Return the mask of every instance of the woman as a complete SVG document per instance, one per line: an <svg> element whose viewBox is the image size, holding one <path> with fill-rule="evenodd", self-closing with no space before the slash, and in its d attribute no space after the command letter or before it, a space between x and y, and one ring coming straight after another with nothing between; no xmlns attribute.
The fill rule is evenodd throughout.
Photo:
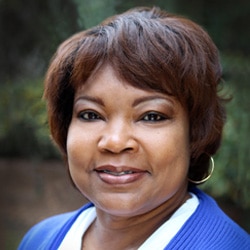
<svg viewBox="0 0 250 250"><path fill-rule="evenodd" d="M91 202L77 211L52 217L40 223L31 229L21 243L20 249L178 249L245 249L249 249L250 245L249 235L225 215L211 198L195 187L210 178L214 163L211 157L216 153L220 145L223 125L225 120L224 101L218 94L218 88L221 78L221 70L217 49L206 32L198 25L187 19L166 13L158 8L137 8L108 19L98 26L75 35L64 42L59 48L48 70L45 85L45 94L48 104L48 113L52 137L59 147L68 165L70 175L75 186Z"/></svg>

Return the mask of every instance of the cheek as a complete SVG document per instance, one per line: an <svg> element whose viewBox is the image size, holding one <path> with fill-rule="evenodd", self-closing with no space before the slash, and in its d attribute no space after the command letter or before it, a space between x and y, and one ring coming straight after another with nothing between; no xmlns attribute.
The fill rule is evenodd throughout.
<svg viewBox="0 0 250 250"><path fill-rule="evenodd" d="M73 121L70 126L68 130L67 139L67 150L68 154L75 154L79 151L81 151L85 150L84 145L88 145L88 140L89 142L88 135L89 134L84 133L84 131L77 123Z"/></svg>
<svg viewBox="0 0 250 250"><path fill-rule="evenodd" d="M72 175L73 174L83 174L89 171L93 164L93 160L96 155L96 139L93 133L85 133L81 126L77 126L77 125L73 123L69 128L68 132L67 141L67 152L69 169Z"/></svg>
<svg viewBox="0 0 250 250"><path fill-rule="evenodd" d="M68 162L69 172L74 183L78 189L82 192L85 188L84 183L86 183L87 179L86 178L88 171L87 167L89 159L86 156L90 155L88 151L87 153L88 147L85 148L84 145L85 144L81 137L77 136L78 135L79 135L76 130L77 129L70 128L68 133L67 142L67 150Z"/></svg>
<svg viewBox="0 0 250 250"><path fill-rule="evenodd" d="M73 164L73 166L76 165L76 166L80 164L82 160L82 158L85 158L84 155L85 152L88 147L85 148L84 145L86 145L85 141L82 139L84 138L78 129L74 127L70 126L68 131L67 142L67 152L69 167L71 169Z"/></svg>
<svg viewBox="0 0 250 250"><path fill-rule="evenodd" d="M78 150L80 149L79 146L79 138L76 137L73 132L72 129L69 129L68 135L67 138L67 149L68 159L70 160L74 159L77 154L78 154Z"/></svg>
<svg viewBox="0 0 250 250"><path fill-rule="evenodd" d="M175 130L175 129L168 132L163 135L154 138L154 146L152 143L150 147L154 147L153 154L151 152L151 159L154 159L156 161L156 165L160 168L160 172L164 172L169 174L170 176L181 175L186 176L189 166L190 151L188 130L184 130L182 129Z"/></svg>

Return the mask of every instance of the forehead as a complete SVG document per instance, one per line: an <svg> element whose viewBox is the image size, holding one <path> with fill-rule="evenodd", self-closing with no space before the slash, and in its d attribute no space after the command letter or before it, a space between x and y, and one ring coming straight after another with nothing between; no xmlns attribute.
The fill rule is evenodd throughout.
<svg viewBox="0 0 250 250"><path fill-rule="evenodd" d="M135 86L126 80L122 78L116 70L115 68L108 64L106 64L91 74L87 80L82 84L78 86L76 93L82 93L82 94L94 91L95 93L99 93L100 95L105 93L109 93L112 89L116 88L120 90L122 93L122 91L127 92L130 90L145 92L144 90ZM150 92L154 92L152 89Z"/></svg>
<svg viewBox="0 0 250 250"><path fill-rule="evenodd" d="M165 93L159 91L159 92L152 88L148 88L147 86L142 84L139 86L135 83L126 79L123 78L119 73L113 66L109 64L105 64L97 70L95 70L83 84L78 85L77 90L77 92L83 92L81 93L87 92L92 89L96 91L100 90L100 92L108 92L116 85L121 90L125 91L125 92L132 89L137 90L137 92L159 93L160 94L165 95Z"/></svg>
<svg viewBox="0 0 250 250"><path fill-rule="evenodd" d="M117 104L126 103L126 102L130 103L134 107L142 103L146 103L157 104L165 102L172 106L179 106L180 104L177 99L173 96L158 92L154 90L145 90L134 86L123 80L118 77L116 72L110 65L106 65L108 66L104 67L86 81L77 91L75 97L75 101L79 100L84 100L88 102L96 102L104 106L104 100L113 102L111 101L115 100ZM118 107L122 109L122 105Z"/></svg>
<svg viewBox="0 0 250 250"><path fill-rule="evenodd" d="M165 89L162 88L162 82L157 83L152 81L149 85L147 79L144 80L137 75L136 76L136 72L130 72L131 76L133 73L133 77L128 77L128 73L127 75L125 71L120 70L112 61L110 62L103 62L103 64L99 64L92 72L85 81L78 82L75 86L76 93L80 88L81 92L86 91L98 82L100 87L102 84L106 84L106 91L108 91L110 85L109 83L111 80L116 82L125 89L132 87L136 89L145 91L149 92L153 92L174 97L168 90L167 84L165 84Z"/></svg>

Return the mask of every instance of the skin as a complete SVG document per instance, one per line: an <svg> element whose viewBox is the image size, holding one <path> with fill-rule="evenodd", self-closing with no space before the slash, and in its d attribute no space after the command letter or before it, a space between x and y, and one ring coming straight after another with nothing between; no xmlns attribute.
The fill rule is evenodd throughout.
<svg viewBox="0 0 250 250"><path fill-rule="evenodd" d="M67 150L69 170L75 184L82 194L96 205L97 217L83 237L83 249L136 249L165 221L171 216L173 212L189 198L187 190L187 175L190 157L189 128L188 118L185 110L174 97L152 91L147 91L136 88L119 79L110 66L105 66L94 77L90 77L86 83L77 90L75 97L72 118L68 132L67 143ZM134 170L128 174L121 172L130 170ZM104 173L105 168L109 170Z"/></svg>

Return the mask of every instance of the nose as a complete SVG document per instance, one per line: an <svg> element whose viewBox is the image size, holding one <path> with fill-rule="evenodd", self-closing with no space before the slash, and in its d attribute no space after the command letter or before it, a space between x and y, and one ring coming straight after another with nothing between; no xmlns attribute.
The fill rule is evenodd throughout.
<svg viewBox="0 0 250 250"><path fill-rule="evenodd" d="M126 152L133 153L137 151L139 147L138 143L135 137L134 136L133 130L130 125L124 124L126 123L121 121L119 122L107 122L107 124L105 128L102 132L101 136L98 142L98 149L102 152L108 152L112 153L117 154L124 152Z"/></svg>

